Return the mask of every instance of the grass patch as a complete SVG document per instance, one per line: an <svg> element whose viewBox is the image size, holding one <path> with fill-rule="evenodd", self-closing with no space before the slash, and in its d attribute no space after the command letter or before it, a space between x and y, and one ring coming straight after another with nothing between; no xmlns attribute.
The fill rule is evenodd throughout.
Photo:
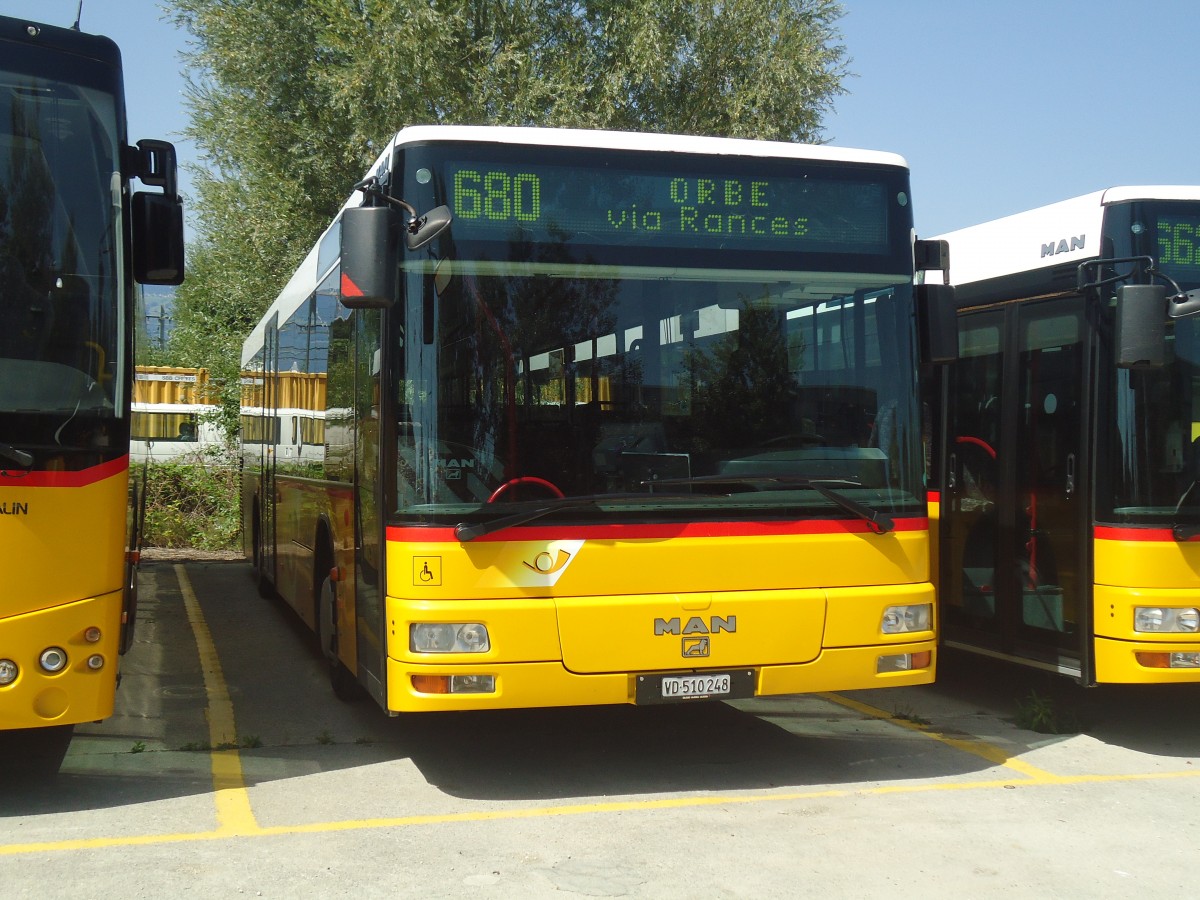
<svg viewBox="0 0 1200 900"><path fill-rule="evenodd" d="M928 727L932 724L930 720L920 715L909 707L902 709L898 708L893 711L892 718L896 720L905 721L922 728Z"/></svg>
<svg viewBox="0 0 1200 900"><path fill-rule="evenodd" d="M1078 718L1072 710L1062 710L1051 696L1039 693L1036 689L1031 689L1027 697L1017 702L1016 723L1021 728L1044 734L1068 734L1080 732Z"/></svg>
<svg viewBox="0 0 1200 900"><path fill-rule="evenodd" d="M145 474L145 512L142 539L142 546L165 548L188 548L206 550L231 550L240 548L240 483L237 466L231 455L223 451L214 450L176 461L146 464ZM141 484L142 473L135 470L135 476Z"/></svg>

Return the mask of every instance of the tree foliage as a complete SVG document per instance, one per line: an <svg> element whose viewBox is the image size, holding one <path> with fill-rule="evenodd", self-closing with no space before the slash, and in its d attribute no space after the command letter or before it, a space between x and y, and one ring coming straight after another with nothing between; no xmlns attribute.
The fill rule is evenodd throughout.
<svg viewBox="0 0 1200 900"><path fill-rule="evenodd" d="M191 212L200 236L190 249L188 279L177 293L172 351L178 364L206 366L234 388L239 345L387 140L404 125L439 123L563 126L732 136L807 142L820 141L822 117L842 90L846 56L835 24L843 12L837 0L271 0L173 0L170 14L194 36L189 57L190 132L208 165L196 173Z"/></svg>

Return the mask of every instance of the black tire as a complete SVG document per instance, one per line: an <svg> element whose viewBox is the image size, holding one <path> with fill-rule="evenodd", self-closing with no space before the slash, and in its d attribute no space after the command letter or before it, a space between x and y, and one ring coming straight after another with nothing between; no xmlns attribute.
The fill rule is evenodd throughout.
<svg viewBox="0 0 1200 900"><path fill-rule="evenodd" d="M49 782L56 778L69 747L75 726L69 725L14 730L0 732L0 782L13 785Z"/></svg>
<svg viewBox="0 0 1200 900"><path fill-rule="evenodd" d="M326 571L318 574L317 609L316 630L321 653L328 666L331 686L336 697L345 702L352 702L360 698L363 692L354 675L337 656L338 638L336 610L337 596L337 585Z"/></svg>

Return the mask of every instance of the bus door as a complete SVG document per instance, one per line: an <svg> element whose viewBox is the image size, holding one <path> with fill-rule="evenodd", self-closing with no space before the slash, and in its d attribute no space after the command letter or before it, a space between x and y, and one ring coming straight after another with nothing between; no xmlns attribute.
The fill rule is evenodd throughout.
<svg viewBox="0 0 1200 900"><path fill-rule="evenodd" d="M260 427L262 461L260 491L260 518L259 579L269 581L271 585L276 585L276 460L281 439L278 422L279 388L279 341L278 318L277 313L266 323L264 341L262 417Z"/></svg>
<svg viewBox="0 0 1200 900"><path fill-rule="evenodd" d="M383 567L385 547L381 510L382 486L380 463L382 418L381 326L382 316L380 310L355 310L353 315L355 340L354 415L355 439L354 472L355 556L355 585L353 607L357 668L360 678L374 698L385 704L387 641L385 623Z"/></svg>
<svg viewBox="0 0 1200 900"><path fill-rule="evenodd" d="M960 362L956 365L948 401L947 490L942 507L943 623L947 644L963 646L1078 675L1082 669L1090 620L1086 536L1085 446L1088 373L1083 299L1077 297L1008 305L960 315Z"/></svg>

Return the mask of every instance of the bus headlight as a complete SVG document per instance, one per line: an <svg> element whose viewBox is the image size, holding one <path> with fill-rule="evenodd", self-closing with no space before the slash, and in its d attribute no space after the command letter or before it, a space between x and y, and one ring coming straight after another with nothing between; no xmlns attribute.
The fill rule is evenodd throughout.
<svg viewBox="0 0 1200 900"><path fill-rule="evenodd" d="M911 605L888 607L885 611L882 620L881 629L884 634L896 634L923 631L929 631L932 619L930 604L915 604Z"/></svg>
<svg viewBox="0 0 1200 900"><path fill-rule="evenodd" d="M19 674L19 668L13 660L7 659L0 659L0 686L6 686L12 684L17 678Z"/></svg>
<svg viewBox="0 0 1200 900"><path fill-rule="evenodd" d="M412 623L410 627L410 651L421 653L474 653L485 652L490 649L490 640L486 626L479 623Z"/></svg>
<svg viewBox="0 0 1200 900"><path fill-rule="evenodd" d="M41 666L47 673L56 673L62 671L68 665L68 658L66 653L63 649L56 647L51 647L42 651L39 660Z"/></svg>
<svg viewBox="0 0 1200 900"><path fill-rule="evenodd" d="M1135 607L1135 632L1152 633L1195 633L1200 631L1200 610L1192 608Z"/></svg>

